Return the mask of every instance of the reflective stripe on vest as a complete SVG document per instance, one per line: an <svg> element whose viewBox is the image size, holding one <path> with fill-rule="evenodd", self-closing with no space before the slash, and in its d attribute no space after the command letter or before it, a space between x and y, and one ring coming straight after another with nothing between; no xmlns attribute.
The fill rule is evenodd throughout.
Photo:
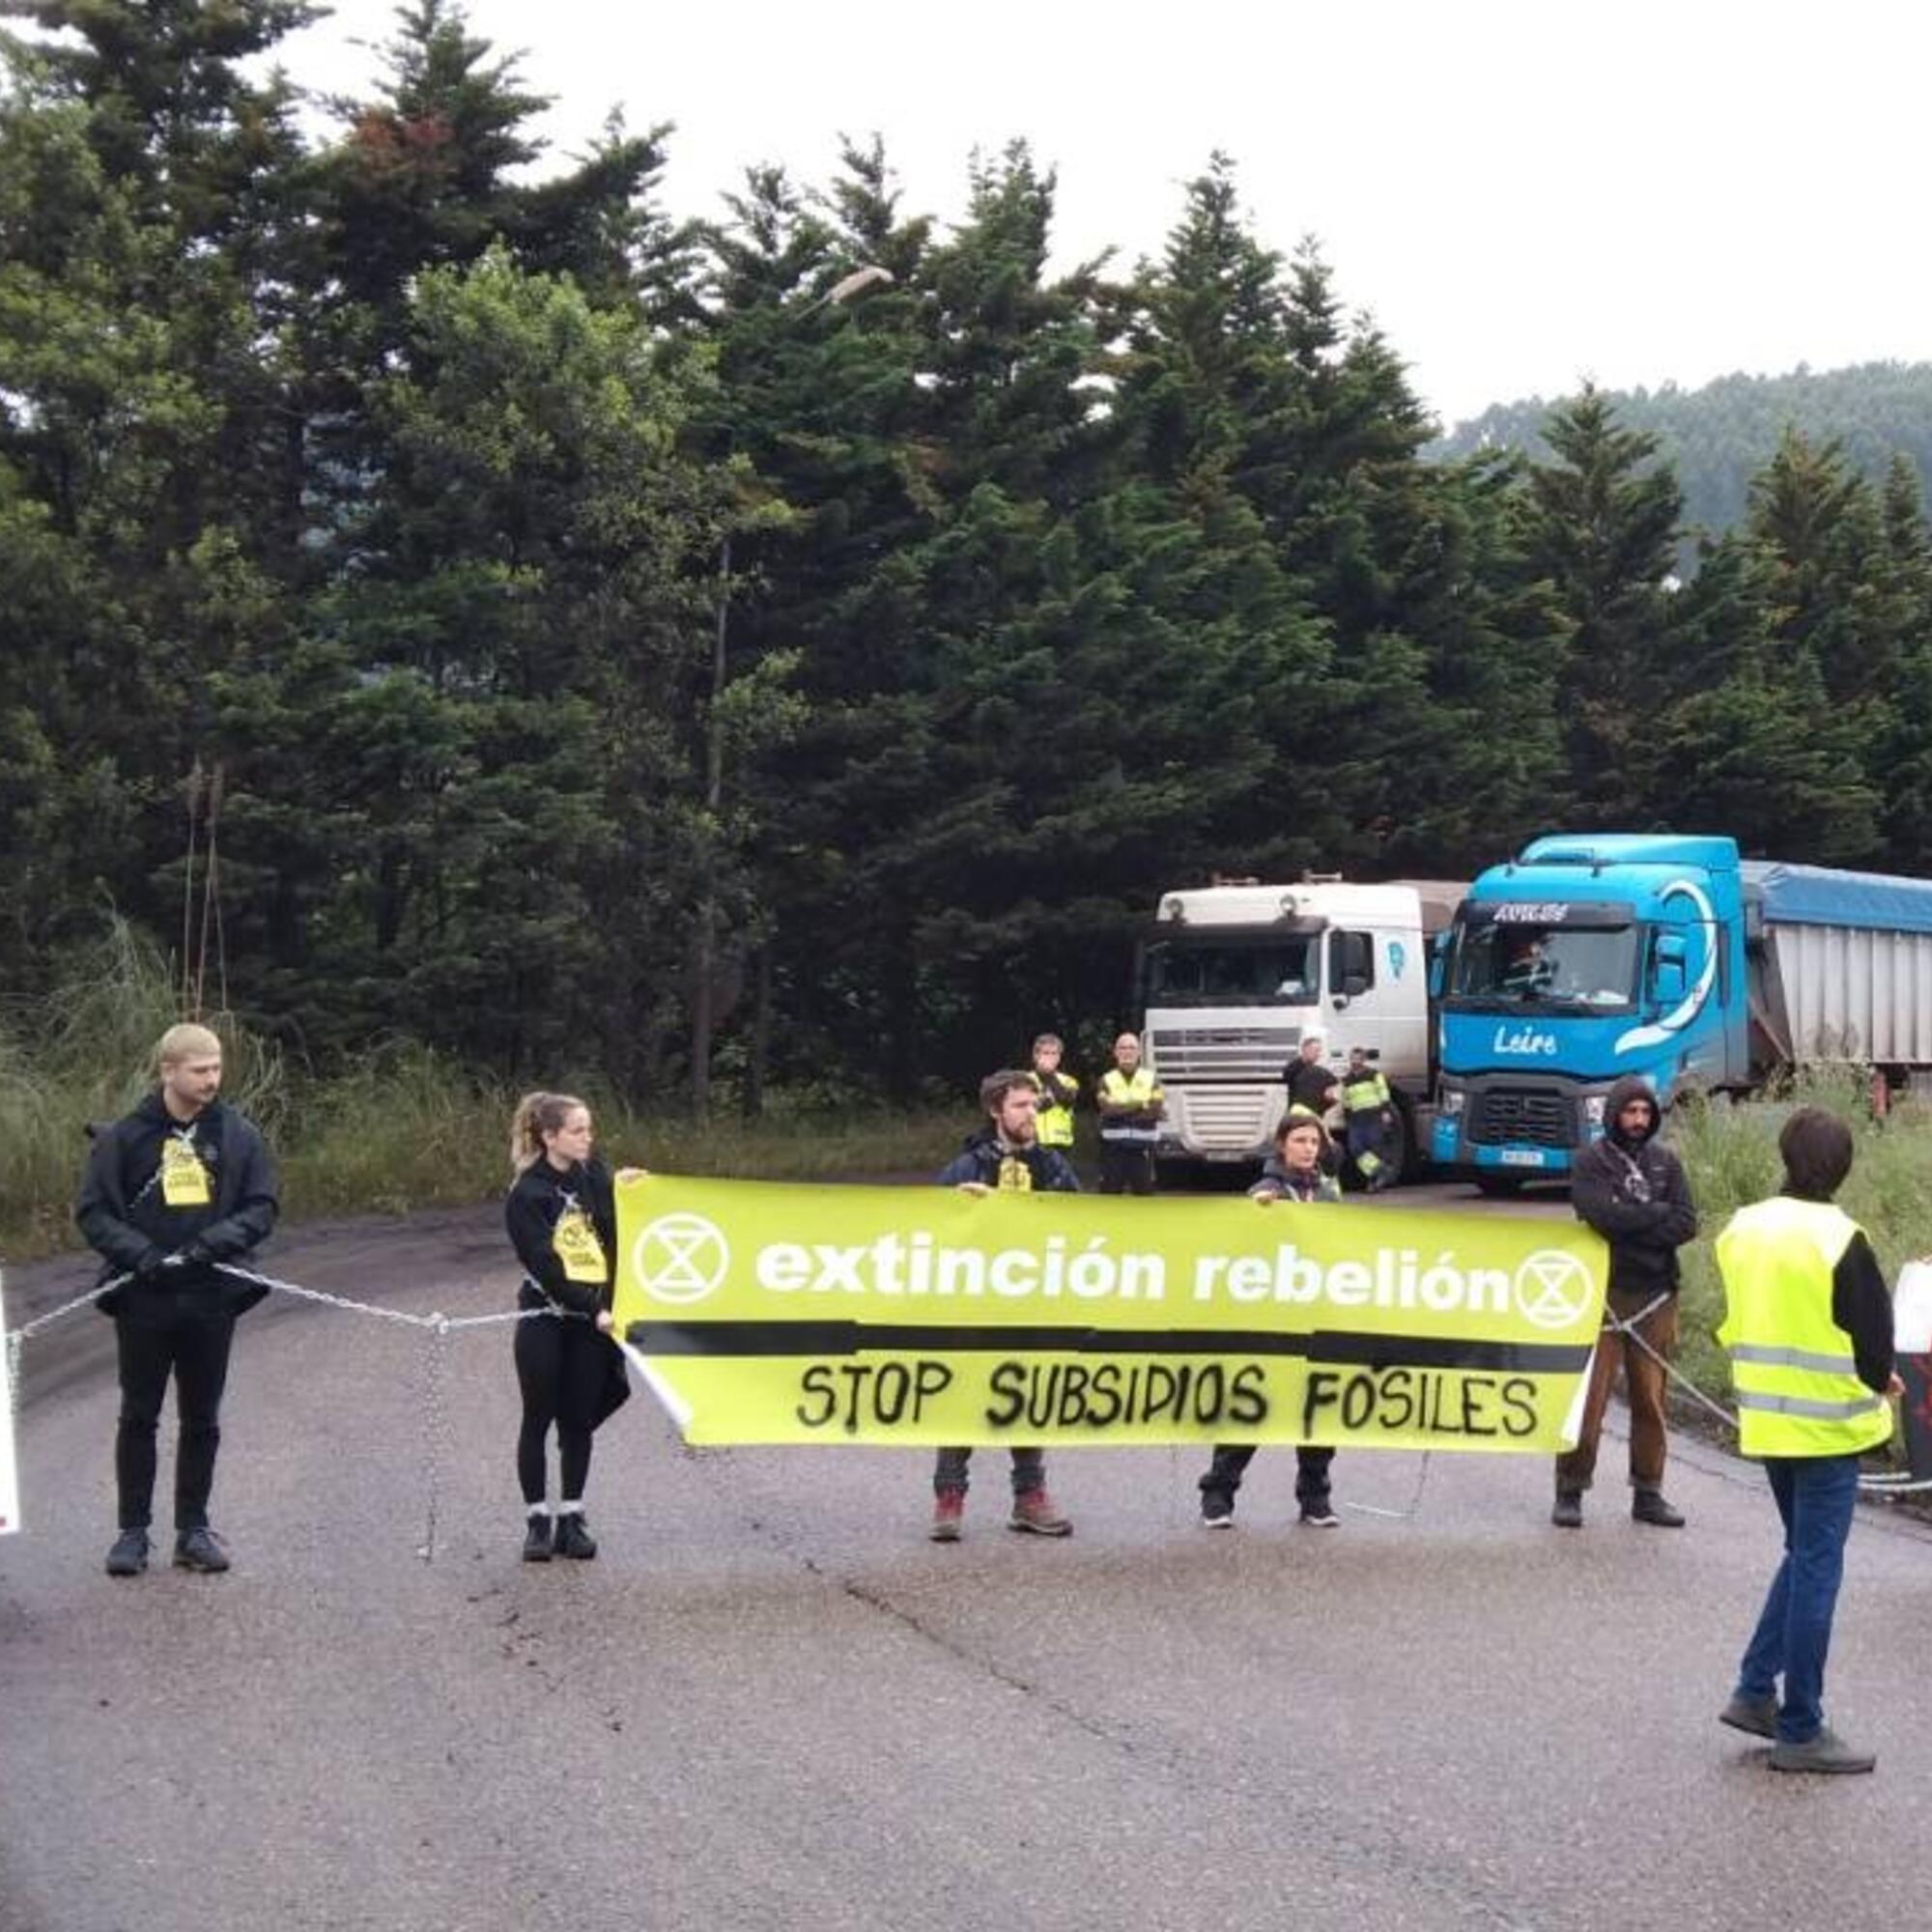
<svg viewBox="0 0 1932 1932"><path fill-rule="evenodd" d="M1079 1082L1072 1076L1062 1073L1056 1076L1072 1092L1065 1106L1053 1100L1041 1077L1037 1071L1033 1077L1041 1099L1037 1115L1037 1136L1039 1146L1069 1147L1074 1146L1075 1134L1072 1107L1078 1095Z"/></svg>
<svg viewBox="0 0 1932 1932"><path fill-rule="evenodd" d="M1740 1447L1749 1456L1797 1457L1855 1454L1887 1441L1892 1425L1887 1403L1859 1378L1849 1337L1832 1318L1833 1272L1859 1228L1836 1207L1780 1196L1741 1209L1717 1238L1717 1257L1728 1308L1717 1334L1729 1352L1740 1417Z"/></svg>
<svg viewBox="0 0 1932 1932"><path fill-rule="evenodd" d="M1098 1091L1101 1097L1116 1105L1125 1101L1143 1109L1161 1096L1161 1089L1149 1070L1142 1066L1129 1080L1117 1068L1111 1069L1102 1077ZM1144 1124L1130 1116L1102 1115L1099 1131L1102 1140L1132 1145L1152 1145L1158 1141L1158 1128L1151 1122Z"/></svg>
<svg viewBox="0 0 1932 1932"><path fill-rule="evenodd" d="M1342 1089L1342 1101L1345 1112L1355 1112L1387 1107L1392 1104L1390 1092L1385 1079L1378 1071L1370 1071L1359 1076L1345 1079Z"/></svg>

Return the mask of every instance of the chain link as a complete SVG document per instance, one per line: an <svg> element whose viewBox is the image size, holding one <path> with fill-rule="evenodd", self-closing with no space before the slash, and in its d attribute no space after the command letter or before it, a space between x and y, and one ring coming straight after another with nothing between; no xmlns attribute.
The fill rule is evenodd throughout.
<svg viewBox="0 0 1932 1932"><path fill-rule="evenodd" d="M1604 1328L1617 1332L1637 1347L1662 1368L1666 1378L1735 1435L1739 1430L1737 1415L1708 1396L1637 1332L1636 1325L1670 1298L1667 1292L1661 1293L1635 1314L1621 1321L1605 1313ZM1860 1488L1883 1495L1910 1494L1932 1490L1932 1478L1915 1478L1908 1473L1861 1473L1857 1481Z"/></svg>
<svg viewBox="0 0 1932 1932"><path fill-rule="evenodd" d="M426 1467L425 1509L425 1536L417 1553L427 1565L435 1561L440 1516L440 1468L450 1435L446 1391L446 1342L449 1329L448 1320L436 1312L424 1323L426 1331L423 1368L424 1445Z"/></svg>
<svg viewBox="0 0 1932 1932"><path fill-rule="evenodd" d="M586 1320L591 1319L552 1305L455 1318L435 1311L425 1317L305 1287L230 1264L215 1264L218 1272L301 1300L356 1313L424 1332L427 1343L423 1370L425 1451L428 1460L425 1537L419 1552L425 1562L434 1562L439 1521L441 1461L453 1438L446 1391L446 1342L451 1332L518 1323L531 1319ZM125 1273L101 1282L64 1303L5 1333L5 1374L12 1411L18 1414L24 1343L80 1309L92 1307L99 1294L133 1278ZM1633 1343L1661 1367L1668 1380L1735 1435L1738 1427L1736 1415L1710 1397L1638 1333L1638 1325L1669 1298L1661 1293L1634 1315L1620 1319L1605 1312L1604 1328ZM1907 1474L1862 1474L1859 1487L1889 1496L1932 1490L1932 1479L1916 1479ZM1415 1515L1429 1472L1426 1452L1415 1493L1406 1511L1380 1511L1358 1505L1362 1512L1405 1519ZM655 1383L639 1356L621 1341L620 1346L647 1386ZM698 1460L698 1452L680 1438L677 1445L688 1459Z"/></svg>

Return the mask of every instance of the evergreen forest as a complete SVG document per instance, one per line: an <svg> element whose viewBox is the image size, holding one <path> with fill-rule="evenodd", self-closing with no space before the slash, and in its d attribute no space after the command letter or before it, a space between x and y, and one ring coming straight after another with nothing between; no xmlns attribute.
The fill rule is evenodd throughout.
<svg viewBox="0 0 1932 1932"><path fill-rule="evenodd" d="M1673 386L1610 392L1608 398L1624 425L1656 436L1659 453L1674 469L1683 495L1685 532L1680 549L1688 569L1695 568L1697 539L1721 534L1747 521L1753 478L1772 461L1787 432L1795 429L1813 443L1836 442L1853 469L1880 485L1894 458L1909 458L1922 486L1932 482L1932 363L1882 362L1827 371L1799 370L1778 376L1729 375L1690 390ZM1454 460L1496 444L1522 450L1541 462L1551 453L1543 427L1555 405L1539 397L1492 406L1431 444L1430 455Z"/></svg>
<svg viewBox="0 0 1932 1932"><path fill-rule="evenodd" d="M1160 891L1214 873L1467 876L1542 829L1713 829L1788 860L1932 871L1932 548L1915 451L1896 449L1873 472L1822 426L1784 432L1684 574L1685 483L1641 414L1590 388L1546 414L1534 452L1491 445L1441 460L1397 345L1361 316L1315 242L1279 247L1247 222L1235 161L1207 156L1153 260L1051 267L1056 178L1025 143L972 157L955 223L905 207L880 144L854 137L826 180L756 166L705 222L674 221L661 195L674 136L611 122L591 153L536 167L539 100L450 0L403 7L367 98L312 103L273 62L307 0L8 0L0 173L0 990L31 1000L116 916L181 956L193 998L232 1009L318 1068L406 1040L509 1078L595 1070L615 1094L755 1109L779 1090L898 1100L961 1090L1048 1026L1086 1043L1130 1018L1131 948Z"/></svg>

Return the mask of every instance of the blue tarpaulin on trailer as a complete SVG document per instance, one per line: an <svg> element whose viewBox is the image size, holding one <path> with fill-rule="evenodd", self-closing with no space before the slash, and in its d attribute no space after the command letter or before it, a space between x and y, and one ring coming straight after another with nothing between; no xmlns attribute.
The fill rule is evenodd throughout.
<svg viewBox="0 0 1932 1932"><path fill-rule="evenodd" d="M1871 930L1932 932L1932 881L1779 863L1746 861L1740 868L1747 891L1760 895L1765 919L1771 923L1835 925Z"/></svg>

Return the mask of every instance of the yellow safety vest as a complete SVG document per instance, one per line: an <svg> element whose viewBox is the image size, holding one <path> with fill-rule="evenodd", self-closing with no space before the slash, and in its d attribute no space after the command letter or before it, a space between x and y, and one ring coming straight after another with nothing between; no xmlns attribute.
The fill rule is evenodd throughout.
<svg viewBox="0 0 1932 1932"><path fill-rule="evenodd" d="M1118 1067L1109 1069L1099 1082L1098 1094L1115 1106L1124 1102L1143 1110L1164 1100L1163 1091L1147 1067L1139 1067L1129 1081ZM1124 1143L1153 1145L1158 1139L1157 1125L1145 1114L1102 1114L1099 1132L1103 1140Z"/></svg>
<svg viewBox="0 0 1932 1932"><path fill-rule="evenodd" d="M1856 1454L1885 1443L1892 1433L1889 1406L1858 1377L1851 1338L1833 1319L1833 1274L1859 1226L1834 1206L1781 1196L1739 1209L1717 1239L1716 1254L1728 1306L1717 1336L1730 1353L1744 1455L1757 1457L1818 1457Z"/></svg>
<svg viewBox="0 0 1932 1932"><path fill-rule="evenodd" d="M1342 1103L1346 1113L1384 1109L1392 1104L1390 1091L1385 1078L1379 1071L1371 1069L1354 1078L1345 1078L1342 1088Z"/></svg>
<svg viewBox="0 0 1932 1932"><path fill-rule="evenodd" d="M1074 1146L1075 1134L1072 1107L1078 1097L1079 1084L1077 1078L1062 1071L1056 1077L1071 1091L1071 1096L1065 1106L1050 1099L1045 1083L1037 1071L1033 1074L1035 1086L1041 1095L1041 1103L1037 1112L1037 1137L1039 1145L1065 1148Z"/></svg>

